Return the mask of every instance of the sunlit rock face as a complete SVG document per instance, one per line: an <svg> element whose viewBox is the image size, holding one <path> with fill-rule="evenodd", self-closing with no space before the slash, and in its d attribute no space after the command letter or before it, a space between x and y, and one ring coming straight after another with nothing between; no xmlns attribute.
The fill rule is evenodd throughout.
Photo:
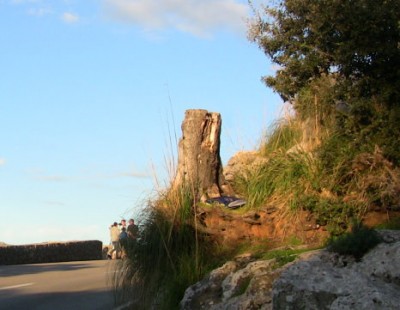
<svg viewBox="0 0 400 310"><path fill-rule="evenodd" d="M272 309L272 302L271 289L273 280L279 275L279 271L273 270L274 260L253 261L250 256L246 257L240 257L234 261L230 261L213 271L201 281L193 285L186 290L185 295L181 303L181 309L210 309L214 310L221 309Z"/></svg>
<svg viewBox="0 0 400 310"><path fill-rule="evenodd" d="M357 263L353 259L322 251L306 260L300 261L286 269L274 284L273 289L273 309L280 309L369 309L398 309L400 302L398 291L400 287L400 237L399 232L383 231L384 243L380 244L364 256L361 262Z"/></svg>
<svg viewBox="0 0 400 310"><path fill-rule="evenodd" d="M398 309L400 302L399 290L400 286L400 242L389 244L385 243L379 245L369 253L364 256L360 264L350 260L346 262L334 255L323 251L308 261L301 261L285 270L274 284L273 289L273 309L280 309L389 309Z"/></svg>
<svg viewBox="0 0 400 310"><path fill-rule="evenodd" d="M181 303L181 309L201 309L224 310L239 309L243 310L258 309L350 309L362 310L377 309L399 309L400 299L398 292L400 288L400 231L380 231L383 242L366 254L359 263L352 258L321 250L306 253L300 256L296 261L277 269L274 268L274 260L256 260L249 255L236 258L213 271L202 280L187 289Z"/></svg>
<svg viewBox="0 0 400 310"><path fill-rule="evenodd" d="M259 152L255 151L242 151L235 154L230 159L227 164L224 168L223 171L226 181L233 182L236 176L245 174L249 171L256 169L267 162L269 160L263 156L261 156Z"/></svg>

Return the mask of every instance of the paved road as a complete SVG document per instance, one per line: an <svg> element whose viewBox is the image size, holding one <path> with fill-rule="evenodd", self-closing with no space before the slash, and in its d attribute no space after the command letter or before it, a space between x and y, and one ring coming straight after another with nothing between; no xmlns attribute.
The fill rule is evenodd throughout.
<svg viewBox="0 0 400 310"><path fill-rule="evenodd" d="M0 309L31 310L48 310L53 309L58 310L83 309L94 310L117 309L114 305L114 296L112 288L111 280L115 271L115 261L99 260L101 261L87 261L58 263L4 266L0 266Z"/></svg>

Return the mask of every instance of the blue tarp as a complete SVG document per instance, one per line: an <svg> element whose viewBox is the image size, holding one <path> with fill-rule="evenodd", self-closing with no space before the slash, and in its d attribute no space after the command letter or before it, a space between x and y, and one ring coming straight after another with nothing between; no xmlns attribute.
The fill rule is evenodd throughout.
<svg viewBox="0 0 400 310"><path fill-rule="evenodd" d="M235 197L231 196L222 196L218 197L207 199L206 202L211 204L214 203L218 203L222 204L231 209L236 209L246 204L246 201L240 198Z"/></svg>

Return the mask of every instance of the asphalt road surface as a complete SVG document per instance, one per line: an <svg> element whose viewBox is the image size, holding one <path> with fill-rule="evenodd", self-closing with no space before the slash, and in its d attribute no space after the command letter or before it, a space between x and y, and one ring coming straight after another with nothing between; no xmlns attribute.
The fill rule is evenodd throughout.
<svg viewBox="0 0 400 310"><path fill-rule="evenodd" d="M98 310L107 309L123 309L114 305L114 291L112 287L112 278L115 273L115 261L100 260L98 261L88 261L22 265L0 266L0 309L25 310L59 310L86 309L90 310L94 309Z"/></svg>

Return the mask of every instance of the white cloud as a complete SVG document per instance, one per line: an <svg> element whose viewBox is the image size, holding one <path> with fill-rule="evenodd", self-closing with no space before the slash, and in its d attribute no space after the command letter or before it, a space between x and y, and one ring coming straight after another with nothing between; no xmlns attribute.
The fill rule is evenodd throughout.
<svg viewBox="0 0 400 310"><path fill-rule="evenodd" d="M65 206L65 203L60 201L56 201L48 200L49 201L44 201L44 205L45 204L52 207L61 207Z"/></svg>
<svg viewBox="0 0 400 310"><path fill-rule="evenodd" d="M19 5L25 8L28 15L39 17L43 17L43 16L52 14L54 13L52 7L51 9L51 4L46 3L46 1L38 0L10 0L10 3L15 5Z"/></svg>
<svg viewBox="0 0 400 310"><path fill-rule="evenodd" d="M71 177L55 174L49 174L45 171L41 169L35 168L26 171L28 175L32 178L36 180L50 182L59 182L70 181Z"/></svg>
<svg viewBox="0 0 400 310"><path fill-rule="evenodd" d="M41 8L31 8L28 10L28 14L33 16L37 16L39 17L47 15L52 13L52 10L50 8L46 8L45 7Z"/></svg>
<svg viewBox="0 0 400 310"><path fill-rule="evenodd" d="M37 178L38 180L54 182L62 182L70 180L68 178L64 176L54 175L40 175L42 176L37 176Z"/></svg>
<svg viewBox="0 0 400 310"><path fill-rule="evenodd" d="M5 165L6 161L4 158L0 158L0 166L1 166Z"/></svg>
<svg viewBox="0 0 400 310"><path fill-rule="evenodd" d="M61 17L63 21L70 24L77 23L79 20L79 16L76 14L69 12L65 12Z"/></svg>
<svg viewBox="0 0 400 310"><path fill-rule="evenodd" d="M199 36L209 35L213 32L223 29L238 32L245 31L246 26L245 19L247 18L249 9L247 5L234 0L103 0L103 4L105 15L114 20L135 24L148 30L154 30L175 29L193 34Z"/></svg>

